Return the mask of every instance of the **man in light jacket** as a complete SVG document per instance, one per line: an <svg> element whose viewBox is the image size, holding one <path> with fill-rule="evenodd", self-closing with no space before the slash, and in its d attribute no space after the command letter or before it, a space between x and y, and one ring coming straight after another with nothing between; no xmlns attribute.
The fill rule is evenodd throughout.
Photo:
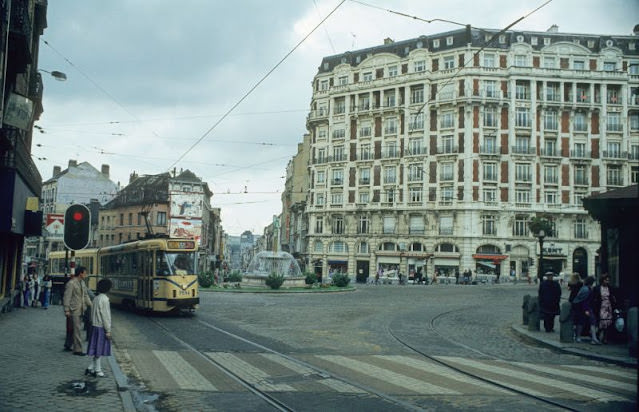
<svg viewBox="0 0 639 412"><path fill-rule="evenodd" d="M65 316L72 319L73 327L73 344L72 349L74 355L84 356L81 332L82 328L81 323L82 317L86 309L91 306L91 301L88 294L88 289L84 280L87 275L85 267L81 266L77 268L75 277L70 280L66 286L63 301Z"/></svg>

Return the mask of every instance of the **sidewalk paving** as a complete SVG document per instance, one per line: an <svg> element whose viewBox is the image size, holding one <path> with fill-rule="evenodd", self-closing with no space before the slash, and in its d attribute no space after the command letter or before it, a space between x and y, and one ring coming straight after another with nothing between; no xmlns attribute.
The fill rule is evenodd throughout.
<svg viewBox="0 0 639 412"><path fill-rule="evenodd" d="M90 361L88 356L75 356L63 350L65 335L65 321L62 306L57 305L45 310L41 307L23 309L14 307L11 312L0 314L0 372L0 411L33 411L37 410L50 411L89 410L134 411L134 406L126 386L126 380L112 356L103 359L102 364L106 377L102 378L85 377L84 372Z"/></svg>
<svg viewBox="0 0 639 412"><path fill-rule="evenodd" d="M542 330L538 331L530 331L526 325L512 325L512 330L521 336L534 340L539 344L553 348L571 354L605 362L613 363L625 366L637 368L637 358L630 356L628 344L614 343L595 345L590 344L590 340L586 337L581 343L575 342L560 342L559 332L555 331L548 333Z"/></svg>

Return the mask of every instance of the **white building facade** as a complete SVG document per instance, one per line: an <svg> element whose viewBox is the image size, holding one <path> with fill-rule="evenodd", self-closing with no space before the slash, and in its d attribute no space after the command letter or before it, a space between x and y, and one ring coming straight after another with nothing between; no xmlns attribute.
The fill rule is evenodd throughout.
<svg viewBox="0 0 639 412"><path fill-rule="evenodd" d="M556 32L506 32L466 29L397 42L387 39L383 45L324 58L313 83L313 95L307 125L310 135L307 262L319 275L342 270L362 280L382 269L412 274L451 276L469 269L476 274L490 274L502 277L536 275L540 241L527 227L531 218L544 215L554 227L544 240L544 263L556 271L595 275L600 229L583 208L580 200L590 194L637 183L639 167L639 36L572 35Z"/></svg>

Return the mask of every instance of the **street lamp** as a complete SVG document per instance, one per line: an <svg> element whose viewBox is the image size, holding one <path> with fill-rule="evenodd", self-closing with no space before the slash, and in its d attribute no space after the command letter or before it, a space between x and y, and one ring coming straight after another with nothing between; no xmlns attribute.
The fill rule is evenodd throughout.
<svg viewBox="0 0 639 412"><path fill-rule="evenodd" d="M539 240L540 248L540 252L538 266L538 277L539 281L541 281L543 276L543 271L542 267L543 263L543 242L546 235L545 236L545 232L543 229L538 232L537 236Z"/></svg>
<svg viewBox="0 0 639 412"><path fill-rule="evenodd" d="M65 73L58 71L49 71L42 69L39 68L38 70L42 72L50 74L53 78L59 81L65 81L67 80L67 76Z"/></svg>

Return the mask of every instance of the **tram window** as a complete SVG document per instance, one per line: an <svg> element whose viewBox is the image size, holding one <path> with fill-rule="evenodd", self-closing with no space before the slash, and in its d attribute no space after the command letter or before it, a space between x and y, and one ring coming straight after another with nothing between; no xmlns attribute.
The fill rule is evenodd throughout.
<svg viewBox="0 0 639 412"><path fill-rule="evenodd" d="M178 253L158 252L156 256L157 257L156 262L157 274L162 276L163 275L178 274L176 275L193 274L195 254L193 253L183 253L185 252Z"/></svg>

